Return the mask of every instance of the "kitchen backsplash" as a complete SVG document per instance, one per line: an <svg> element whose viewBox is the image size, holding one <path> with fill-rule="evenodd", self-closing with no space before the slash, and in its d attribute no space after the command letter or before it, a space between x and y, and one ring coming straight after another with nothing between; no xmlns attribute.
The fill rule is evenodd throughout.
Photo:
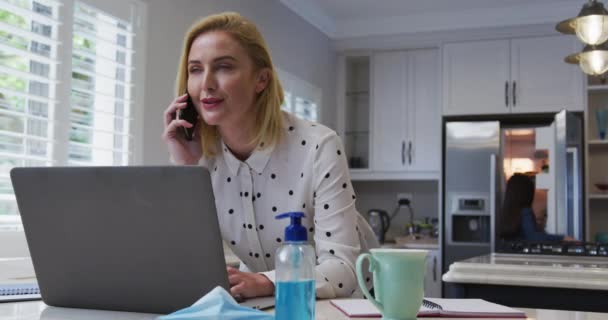
<svg viewBox="0 0 608 320"><path fill-rule="evenodd" d="M358 211L367 219L367 212L371 209L381 209L387 211L390 215L397 205L397 194L402 193L407 193L412 195L411 206L414 212L414 220L424 221L425 216L430 219L439 217L438 189L438 185L437 181L354 181L353 186L355 190L357 198L356 205ZM393 239L394 237L406 234L406 226L409 222L409 212L407 207L402 207L392 221L389 230L386 235L387 240Z"/></svg>

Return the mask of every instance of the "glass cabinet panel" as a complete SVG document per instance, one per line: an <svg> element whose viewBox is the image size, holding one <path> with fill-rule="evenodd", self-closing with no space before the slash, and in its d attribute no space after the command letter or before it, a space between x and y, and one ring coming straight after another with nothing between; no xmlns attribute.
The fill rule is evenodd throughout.
<svg viewBox="0 0 608 320"><path fill-rule="evenodd" d="M344 115L345 119L344 124L344 141L350 169L369 169L370 117L370 56L358 56L356 57L346 57L345 74L345 106Z"/></svg>

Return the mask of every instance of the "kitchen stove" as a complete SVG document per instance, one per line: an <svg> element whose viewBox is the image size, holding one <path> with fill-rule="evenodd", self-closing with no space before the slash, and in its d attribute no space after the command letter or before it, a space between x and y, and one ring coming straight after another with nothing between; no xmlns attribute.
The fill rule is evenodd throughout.
<svg viewBox="0 0 608 320"><path fill-rule="evenodd" d="M541 242L519 241L513 241L500 244L501 252L506 253L545 255L556 255L579 256L591 256L608 257L608 244L604 244L581 242L573 242L553 243Z"/></svg>

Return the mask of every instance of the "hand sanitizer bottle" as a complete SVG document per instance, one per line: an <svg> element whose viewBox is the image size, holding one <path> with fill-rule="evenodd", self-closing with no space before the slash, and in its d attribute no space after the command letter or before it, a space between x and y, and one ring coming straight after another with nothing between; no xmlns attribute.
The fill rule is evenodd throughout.
<svg viewBox="0 0 608 320"><path fill-rule="evenodd" d="M277 249L275 257L276 286L275 291L275 320L310 320L315 319L315 253L313 247L307 243L307 230L301 225L301 220L304 215L302 212L289 212L276 216L276 219L291 218L291 223L285 228L285 243Z"/></svg>

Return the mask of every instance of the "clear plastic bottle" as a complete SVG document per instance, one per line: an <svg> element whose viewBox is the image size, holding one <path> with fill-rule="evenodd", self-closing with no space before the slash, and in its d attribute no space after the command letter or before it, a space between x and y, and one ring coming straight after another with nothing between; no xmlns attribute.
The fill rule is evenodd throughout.
<svg viewBox="0 0 608 320"><path fill-rule="evenodd" d="M301 212L288 212L277 216L276 219L291 218L291 223L285 228L285 243L277 249L275 261L276 282L275 287L275 320L311 320L315 318L315 253L313 247L307 243L307 230L301 224L301 220L305 214Z"/></svg>

